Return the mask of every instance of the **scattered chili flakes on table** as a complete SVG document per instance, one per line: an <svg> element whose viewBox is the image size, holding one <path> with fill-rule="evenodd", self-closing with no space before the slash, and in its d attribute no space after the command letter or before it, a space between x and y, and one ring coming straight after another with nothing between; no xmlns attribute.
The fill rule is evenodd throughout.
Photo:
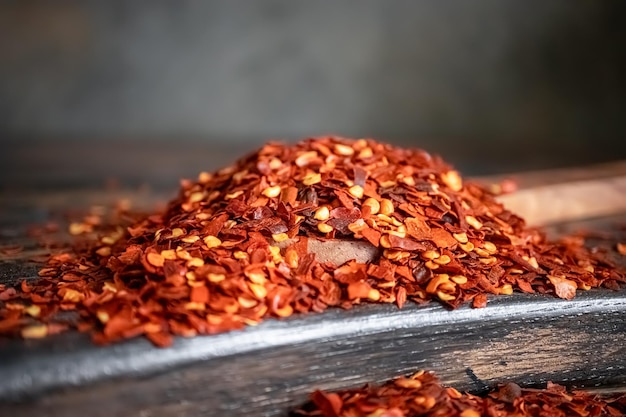
<svg viewBox="0 0 626 417"><path fill-rule="evenodd" d="M626 394L616 394L604 397L582 391L569 392L563 387L549 382L546 389L535 389L521 388L513 383L502 384L483 397L460 392L453 388L442 386L435 375L428 372L421 371L410 377L401 377L379 387L371 386L334 393L317 391L311 395L311 402L294 414L301 416L337 417L477 417L485 416L496 417L612 417L624 416L626 412Z"/></svg>
<svg viewBox="0 0 626 417"><path fill-rule="evenodd" d="M485 307L488 294L537 293L572 299L577 290L602 286L617 290L626 277L604 254L588 251L582 238L566 238L556 242L547 241L542 231L526 227L523 220L500 205L488 190L467 182L440 158L421 150L402 149L371 140L324 137L289 145L270 143L254 153L214 173L202 172L196 181L183 180L180 192L164 212L141 216L123 211L115 223L108 224L97 212L69 229L78 240L73 251L53 255L39 273L41 280L14 288L0 287L0 334L20 334L28 339L42 337L70 326L93 333L95 342L103 344L144 335L157 346L169 346L173 335L188 337L223 332L256 324L269 317L288 317L295 313L319 312L334 306L348 308L361 302L396 303L400 308L408 300L420 303L435 299L452 308L471 301L474 307ZM63 322L57 313L71 311L79 313L78 322ZM348 260L342 243L355 244Z"/></svg>

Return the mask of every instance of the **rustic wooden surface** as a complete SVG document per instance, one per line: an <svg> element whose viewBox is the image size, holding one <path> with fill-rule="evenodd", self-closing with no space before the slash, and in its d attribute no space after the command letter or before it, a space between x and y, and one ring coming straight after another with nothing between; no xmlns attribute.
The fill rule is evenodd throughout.
<svg viewBox="0 0 626 417"><path fill-rule="evenodd" d="M41 340L0 340L0 416L100 416L123 415L152 416L224 416L284 415L306 399L307 394L316 388L335 389L380 381L426 368L437 372L445 383L463 390L480 391L499 381L514 381L524 385L542 385L549 380L575 387L604 390L626 389L626 291L593 290L579 294L574 301L518 294L491 298L487 308L448 310L436 303L421 307L410 305L399 311L395 306L362 305L350 310L332 310L322 314L268 321L257 326L218 336L177 339L170 349L156 349L142 338L107 347L94 346L84 334L68 333ZM36 277L36 265L25 259L45 253L25 233L30 223L41 223L52 217L64 218L65 210L111 203L127 197L143 208L152 208L172 195L136 190L104 191L92 188L77 191L29 192L0 197L0 244L22 244L26 251L0 261L0 283ZM626 241L626 231L614 226L626 223L626 212L603 219L579 219L551 226L550 233L557 234L580 228L607 232L614 241ZM599 179L576 178L572 181L595 181ZM615 256L624 268L624 257ZM614 171L608 177L621 176Z"/></svg>

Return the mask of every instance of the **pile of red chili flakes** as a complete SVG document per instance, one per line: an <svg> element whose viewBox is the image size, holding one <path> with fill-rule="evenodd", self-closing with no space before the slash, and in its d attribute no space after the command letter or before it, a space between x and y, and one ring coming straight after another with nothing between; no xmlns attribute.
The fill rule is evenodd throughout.
<svg viewBox="0 0 626 417"><path fill-rule="evenodd" d="M620 417L626 415L626 394L619 394L603 397L583 391L568 392L564 387L549 383L546 389L537 389L521 388L513 383L502 384L484 397L459 392L453 388L442 386L432 373L421 371L409 378L401 377L380 387L368 386L358 389L335 393L317 391L311 395L311 403L295 414L302 416L337 417L528 417Z"/></svg>
<svg viewBox="0 0 626 417"><path fill-rule="evenodd" d="M289 145L270 143L257 152L215 173L201 173L196 181L183 181L179 196L170 202L165 212L146 216L123 215L117 224L98 226L99 218L71 225L70 233L98 235L82 242L80 247L51 257L36 283L23 282L19 288L0 288L0 334L20 334L27 338L40 338L70 326L93 332L96 343L107 343L143 335L159 346L171 345L172 335L191 336L223 332L258 323L268 317L286 317L296 313L320 312L332 306L348 307L363 302L396 303L400 308L408 300L420 302L436 299L453 308L468 302L479 308L487 304L487 294L546 293L571 300L578 290L601 286L616 289L626 281L624 271L618 271L606 255L585 249L582 238L569 238L550 243L540 231L526 228L523 220L500 205L488 191L478 185L464 182L458 173L440 159L421 150L402 149L374 141L324 137ZM368 248L371 258L361 262L352 259L340 265L318 259L310 243L316 241L355 241ZM70 323L61 319L60 311L78 311L79 322Z"/></svg>

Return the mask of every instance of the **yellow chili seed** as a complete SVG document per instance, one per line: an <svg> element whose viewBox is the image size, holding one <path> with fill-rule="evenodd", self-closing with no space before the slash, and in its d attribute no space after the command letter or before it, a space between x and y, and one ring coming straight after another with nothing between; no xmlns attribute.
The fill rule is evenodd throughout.
<svg viewBox="0 0 626 417"><path fill-rule="evenodd" d="M468 280L467 277L461 275L457 275L450 278L451 280L457 284L462 285L466 283L467 283Z"/></svg>
<svg viewBox="0 0 626 417"><path fill-rule="evenodd" d="M240 296L237 300L240 306L244 308L252 308L258 305L258 301Z"/></svg>
<svg viewBox="0 0 626 417"><path fill-rule="evenodd" d="M293 313L293 307L292 309L291 305L288 304L284 306L284 307L276 309L273 311L280 317L288 317L292 315Z"/></svg>
<svg viewBox="0 0 626 417"><path fill-rule="evenodd" d="M469 242L465 244L459 244L459 245L463 251L468 252L472 252L475 248L474 244L471 242Z"/></svg>
<svg viewBox="0 0 626 417"><path fill-rule="evenodd" d="M185 234L185 231L181 228L173 228L171 232L171 238L177 238Z"/></svg>
<svg viewBox="0 0 626 417"><path fill-rule="evenodd" d="M203 192L194 192L189 196L189 200L187 200L191 203L196 203L201 201L204 199L205 195Z"/></svg>
<svg viewBox="0 0 626 417"><path fill-rule="evenodd" d="M457 171L452 170L442 174L441 175L442 182L448 186L451 189L456 192L460 191L463 186L462 179Z"/></svg>
<svg viewBox="0 0 626 417"><path fill-rule="evenodd" d="M483 248L488 252L491 254L493 254L497 253L497 247L494 243L487 241L483 243Z"/></svg>
<svg viewBox="0 0 626 417"><path fill-rule="evenodd" d="M431 279L426 288L426 292L431 293L431 294L436 292L439 286L444 283L449 281L449 275L447 274L438 274L432 279Z"/></svg>
<svg viewBox="0 0 626 417"><path fill-rule="evenodd" d="M363 202L362 206L369 206L371 214L377 214L380 210L380 204L376 199L372 198L368 198Z"/></svg>
<svg viewBox="0 0 626 417"><path fill-rule="evenodd" d="M364 188L358 185L353 185L355 186L350 187L348 191L349 191L349 194L355 198L359 198L358 199L362 198L364 194Z"/></svg>
<svg viewBox="0 0 626 417"><path fill-rule="evenodd" d="M438 258L437 258L432 261L440 265L445 265L451 262L451 258L447 255L443 255Z"/></svg>
<svg viewBox="0 0 626 417"><path fill-rule="evenodd" d="M177 256L175 250L170 249L168 250L164 250L160 253L163 258L167 260L173 260L177 259Z"/></svg>
<svg viewBox="0 0 626 417"><path fill-rule="evenodd" d="M249 257L247 253L243 251L236 251L233 253L233 257L236 259L241 260L246 259Z"/></svg>
<svg viewBox="0 0 626 417"><path fill-rule="evenodd" d="M403 177L401 181L405 184L411 187L413 187L417 184L412 176L406 176L408 177Z"/></svg>
<svg viewBox="0 0 626 417"><path fill-rule="evenodd" d="M299 257L296 251L292 249L288 249L285 254L285 260L289 267L293 269L296 268L299 264Z"/></svg>
<svg viewBox="0 0 626 417"><path fill-rule="evenodd" d="M40 306L36 305L32 305L25 308L24 307L24 312L32 317L39 317L41 310Z"/></svg>
<svg viewBox="0 0 626 417"><path fill-rule="evenodd" d="M96 251L97 254L104 257L105 256L110 256L111 254L111 248L107 246L103 247L102 247L97 250Z"/></svg>
<svg viewBox="0 0 626 417"><path fill-rule="evenodd" d="M106 324L109 320L110 317L108 313L104 311L100 310L95 314L101 323Z"/></svg>
<svg viewBox="0 0 626 417"><path fill-rule="evenodd" d="M309 152L304 152L297 157L295 161L296 165L299 167L303 167L308 165L316 159L318 158L318 155L316 151L307 151Z"/></svg>
<svg viewBox="0 0 626 417"><path fill-rule="evenodd" d="M203 241L209 249L213 248L218 247L222 244L222 241L218 238L214 236L206 236Z"/></svg>
<svg viewBox="0 0 626 417"><path fill-rule="evenodd" d="M205 172L201 172L198 176L198 181L199 183L204 184L210 181L212 177L213 176L209 173Z"/></svg>
<svg viewBox="0 0 626 417"><path fill-rule="evenodd" d="M272 186L274 187L269 187L264 190L263 190L262 194L267 197L270 198L274 198L279 196L281 192L281 187L279 186Z"/></svg>
<svg viewBox="0 0 626 417"><path fill-rule="evenodd" d="M303 178L303 184L308 186L316 184L321 182L321 174L317 173L313 173L308 175Z"/></svg>
<svg viewBox="0 0 626 417"><path fill-rule="evenodd" d="M436 269L440 266L432 261L427 261L426 263L425 261L425 266L429 269L435 270Z"/></svg>
<svg viewBox="0 0 626 417"><path fill-rule="evenodd" d="M329 206L321 206L315 211L314 218L317 220L323 221L327 220L330 216L330 211L328 207Z"/></svg>
<svg viewBox="0 0 626 417"><path fill-rule="evenodd" d="M466 233L462 232L463 233L454 233L453 236L458 242L464 244L468 242L468 238Z"/></svg>
<svg viewBox="0 0 626 417"><path fill-rule="evenodd" d="M348 225L348 229L355 234L360 232L367 228L367 225L363 219L357 219L355 222Z"/></svg>
<svg viewBox="0 0 626 417"><path fill-rule="evenodd" d="M37 339L47 337L48 329L46 325L36 324L38 325L33 325L26 327L21 330L21 334L23 338L28 339Z"/></svg>
<svg viewBox="0 0 626 417"><path fill-rule="evenodd" d="M479 262L480 262L487 265L492 265L496 263L497 262L497 258L493 257L489 257L485 258L479 258Z"/></svg>
<svg viewBox="0 0 626 417"><path fill-rule="evenodd" d="M465 218L466 222L471 226L477 230L482 228L482 223L473 216L469 215L468 214Z"/></svg>
<svg viewBox="0 0 626 417"><path fill-rule="evenodd" d="M275 242L281 242L285 241L289 239L289 236L285 233L278 233L276 234L272 234L272 237Z"/></svg>
<svg viewBox="0 0 626 417"><path fill-rule="evenodd" d="M510 295L513 293L513 289L511 284L504 284L503 286L499 288L499 293L503 295Z"/></svg>
<svg viewBox="0 0 626 417"><path fill-rule="evenodd" d="M399 236L397 237L405 238L407 234L405 231L389 230L386 232L390 235Z"/></svg>
<svg viewBox="0 0 626 417"><path fill-rule="evenodd" d="M273 170L279 169L282 165L283 164L281 160L277 158L272 158L269 163L269 168Z"/></svg>
<svg viewBox="0 0 626 417"><path fill-rule="evenodd" d="M354 149L351 147L346 145L340 144L336 144L334 147L335 152L339 155L346 156L350 156L354 154Z"/></svg>
<svg viewBox="0 0 626 417"><path fill-rule="evenodd" d="M192 258L192 257L188 251L184 250L180 247L179 246L176 250L176 254L179 259L188 260Z"/></svg>
<svg viewBox="0 0 626 417"><path fill-rule="evenodd" d="M393 213L395 209L392 201L388 199L384 198L383 198L380 203L380 213L385 215L389 215Z"/></svg>
<svg viewBox="0 0 626 417"><path fill-rule="evenodd" d="M204 303L196 302L187 302L184 306L184 307L186 310L195 311L203 311L207 308L206 307Z"/></svg>
<svg viewBox="0 0 626 417"><path fill-rule="evenodd" d="M422 385L421 381L414 379L401 378L395 381L395 385L400 386L398 387L405 388L418 389L422 387Z"/></svg>
<svg viewBox="0 0 626 417"><path fill-rule="evenodd" d="M164 259L161 255L157 253L152 252L148 254L146 260L147 258L148 263L156 267L162 267L164 264Z"/></svg>
<svg viewBox="0 0 626 417"><path fill-rule="evenodd" d="M376 289L370 289L368 293L368 294L367 298L373 301L378 301L380 298L380 292Z"/></svg>
<svg viewBox="0 0 626 417"><path fill-rule="evenodd" d="M101 240L103 244L109 245L113 245L118 239L114 237L110 236L106 236L101 239Z"/></svg>
<svg viewBox="0 0 626 417"><path fill-rule="evenodd" d="M267 295L267 289L263 285L251 283L248 286L256 298L260 299L264 299Z"/></svg>
<svg viewBox="0 0 626 417"><path fill-rule="evenodd" d="M433 260L438 258L441 256L438 252L433 250L429 250L422 253L421 255L424 259Z"/></svg>
<svg viewBox="0 0 626 417"><path fill-rule="evenodd" d="M229 200L234 199L242 195L245 192L242 190L240 190L233 193L227 194L224 198L225 200Z"/></svg>
<svg viewBox="0 0 626 417"><path fill-rule="evenodd" d="M218 283L224 281L226 277L225 276L224 274L209 273L207 276L207 278L210 282L214 283Z"/></svg>
<svg viewBox="0 0 626 417"><path fill-rule="evenodd" d="M248 279L252 282L256 284L263 284L267 281L265 273L261 271L257 270L252 270L254 271L248 271L244 273Z"/></svg>
<svg viewBox="0 0 626 417"><path fill-rule="evenodd" d="M192 257L191 259L187 261L187 267L200 267L204 266L205 263L203 259L195 257Z"/></svg>
<svg viewBox="0 0 626 417"><path fill-rule="evenodd" d="M373 156L373 151L371 148L367 147L367 148L362 149L359 153L358 157L361 159L365 159L370 158Z"/></svg>
<svg viewBox="0 0 626 417"><path fill-rule="evenodd" d="M333 231L333 227L327 224L323 223L319 223L317 226L318 230L323 233L329 233Z"/></svg>
<svg viewBox="0 0 626 417"><path fill-rule="evenodd" d="M444 301L451 301L455 299L455 296L450 294L445 293L442 291L437 291L437 293L436 293L438 298Z"/></svg>

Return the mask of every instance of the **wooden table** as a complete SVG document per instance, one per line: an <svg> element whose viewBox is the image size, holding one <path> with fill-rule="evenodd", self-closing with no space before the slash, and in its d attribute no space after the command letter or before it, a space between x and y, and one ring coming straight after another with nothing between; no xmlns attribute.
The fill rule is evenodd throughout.
<svg viewBox="0 0 626 417"><path fill-rule="evenodd" d="M286 320L269 320L255 327L216 336L177 339L171 348L157 349L142 338L104 347L94 346L85 334L67 333L40 340L0 340L0 416L225 416L283 415L304 401L314 388L337 389L381 381L421 369L437 371L444 383L478 393L499 381L513 381L526 386L544 386L547 380L592 390L626 389L626 291L593 290L579 293L573 301L521 294L491 297L487 309L472 309L466 306L450 312L435 302L423 307L408 305L401 310L391 305L362 305L351 310L334 309L321 314L293 317ZM0 282L8 283L36 276L37 265L27 260L40 250L24 233L29 224L53 218L68 209L79 210L93 204L108 204L125 197L147 208L170 197L170 192L120 189L108 190L92 186L69 190L11 192L0 197L0 245L17 243L26 246L24 253L0 261ZM517 175L522 188L536 191L509 197L509 203L521 209L540 193L552 189L552 207L560 186L577 180L579 186L606 186L621 194L608 211L602 202L592 201L592 219L562 213L555 218L569 221L555 223L554 215L534 220L551 224L550 233L556 234L580 228L608 232L613 242L626 240L626 230L615 227L626 224L624 177L625 163L591 169ZM615 256L624 268L623 257Z"/></svg>

